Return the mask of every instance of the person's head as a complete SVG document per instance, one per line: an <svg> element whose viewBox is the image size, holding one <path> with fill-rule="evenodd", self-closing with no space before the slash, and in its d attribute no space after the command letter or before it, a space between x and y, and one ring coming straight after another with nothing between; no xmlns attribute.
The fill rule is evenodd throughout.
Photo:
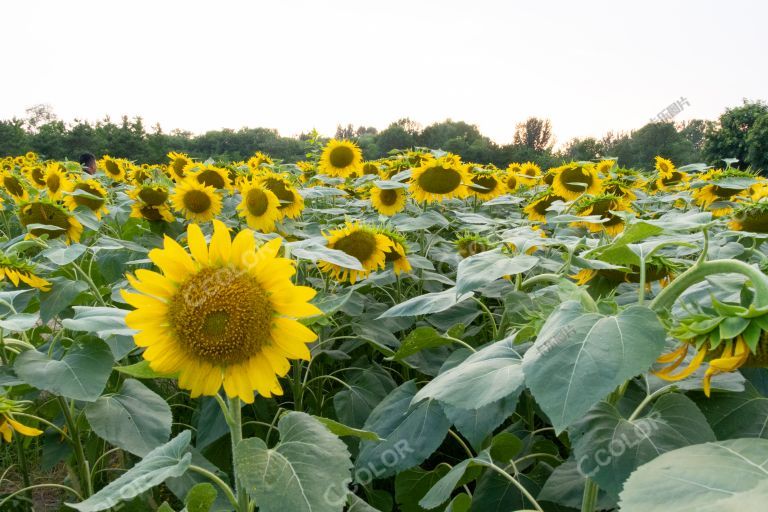
<svg viewBox="0 0 768 512"><path fill-rule="evenodd" d="M95 174L97 165L95 156L90 153L85 153L80 156L79 161L81 165L86 172L91 175Z"/></svg>

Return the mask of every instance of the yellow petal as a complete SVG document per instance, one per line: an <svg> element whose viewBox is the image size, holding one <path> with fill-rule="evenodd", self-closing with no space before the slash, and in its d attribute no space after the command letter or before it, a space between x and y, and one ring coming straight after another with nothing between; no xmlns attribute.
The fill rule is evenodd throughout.
<svg viewBox="0 0 768 512"><path fill-rule="evenodd" d="M252 230L244 229L237 234L232 243L230 258L230 263L238 268L248 268L250 261L254 254L256 245Z"/></svg>
<svg viewBox="0 0 768 512"><path fill-rule="evenodd" d="M212 264L221 264L229 261L231 250L231 241L228 229L221 221L213 220L214 230L209 247L209 262Z"/></svg>
<svg viewBox="0 0 768 512"><path fill-rule="evenodd" d="M206 266L209 262L209 258L208 249L205 238L199 225L192 223L188 226L187 234L189 249L194 259L199 263Z"/></svg>
<svg viewBox="0 0 768 512"><path fill-rule="evenodd" d="M23 435L32 437L42 435L43 431L35 428L24 425L20 423L9 417L6 418L7 421L13 429Z"/></svg>

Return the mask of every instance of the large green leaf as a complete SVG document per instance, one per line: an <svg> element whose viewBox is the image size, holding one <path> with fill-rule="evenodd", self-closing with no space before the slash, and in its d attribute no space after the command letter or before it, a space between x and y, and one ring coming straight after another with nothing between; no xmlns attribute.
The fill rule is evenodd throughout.
<svg viewBox="0 0 768 512"><path fill-rule="evenodd" d="M473 291L506 275L516 275L531 269L540 259L536 257L527 255L521 255L513 257L502 253L499 249L480 253L464 259L459 263L457 272L456 287L459 294Z"/></svg>
<svg viewBox="0 0 768 512"><path fill-rule="evenodd" d="M410 316L415 316L440 312L446 310L459 303L472 297L474 292L459 294L456 288L450 288L441 292L430 293L418 296L401 303L389 309L381 314L379 318Z"/></svg>
<svg viewBox="0 0 768 512"><path fill-rule="evenodd" d="M448 404L443 404L443 408L446 415L453 424L475 449L479 449L484 439L513 414L517 406L518 394L514 394L476 409L464 409L455 407Z"/></svg>
<svg viewBox="0 0 768 512"><path fill-rule="evenodd" d="M759 392L751 382L746 382L745 391L740 393L716 393L710 398L702 396L697 402L704 415L707 419L718 439L723 440L727 439L756 437L768 439L768 399Z"/></svg>
<svg viewBox="0 0 768 512"><path fill-rule="evenodd" d="M439 375L418 392L414 398L414 404L429 397L462 409L477 409L502 399L510 397L515 401L524 387L524 378L520 348L515 346L510 338L490 345L466 358L463 362Z"/></svg>
<svg viewBox="0 0 768 512"><path fill-rule="evenodd" d="M630 421L624 418L615 407L605 402L599 403L580 421L573 425L569 432L578 468L586 476L597 482L600 488L617 497L624 482L636 468L666 452L686 446L715 440L715 436L702 413L690 399L681 394L673 393L664 395L657 399L650 411Z"/></svg>
<svg viewBox="0 0 768 512"><path fill-rule="evenodd" d="M544 501L579 510L583 500L586 478L578 468L575 459L571 458L559 466L553 471L544 484L537 498L540 502ZM609 497L605 491L599 490L597 505L597 510L607 510L615 507L616 500Z"/></svg>
<svg viewBox="0 0 768 512"><path fill-rule="evenodd" d="M397 361L401 360L426 349L447 345L454 343L451 339L441 335L433 328L428 326L421 326L410 332L402 342L398 349L392 357L393 360Z"/></svg>
<svg viewBox="0 0 768 512"><path fill-rule="evenodd" d="M83 281L75 281L60 277L50 279L53 286L50 291L40 294L40 314L41 320L45 323L57 315L67 307L83 292L88 289L88 284Z"/></svg>
<svg viewBox="0 0 768 512"><path fill-rule="evenodd" d="M568 301L552 314L542 328L535 344L526 353L522 361L526 384L558 433L583 416L590 408L623 382L649 368L664 349L666 332L653 311L643 306L631 306L615 316L606 316L595 313L584 313L578 302Z"/></svg>
<svg viewBox="0 0 768 512"><path fill-rule="evenodd" d="M36 326L40 320L39 313L18 313L16 314L10 315L0 320L0 328L1 328L7 331L16 332L24 332Z"/></svg>
<svg viewBox="0 0 768 512"><path fill-rule="evenodd" d="M190 466L192 454L188 451L191 434L188 430L183 432L167 443L154 449L133 467L83 502L67 505L82 512L95 512L115 507L122 501L127 501L160 484L169 478L182 476Z"/></svg>
<svg viewBox="0 0 768 512"><path fill-rule="evenodd" d="M123 335L130 336L136 332L126 326L125 317L129 311L116 308L102 307L96 307L74 306L75 316L71 319L66 319L61 321L65 328L75 331L79 331L92 332L103 338L112 335Z"/></svg>
<svg viewBox="0 0 768 512"><path fill-rule="evenodd" d="M31 386L65 397L90 402L95 401L102 393L112 370L113 358L109 347L100 340L92 338L76 343L61 360L51 359L45 354L36 350L29 350L19 355L14 364L14 369L19 378Z"/></svg>
<svg viewBox="0 0 768 512"><path fill-rule="evenodd" d="M351 480L350 470L352 465L346 445L317 420L304 413L292 412L282 417L278 424L280 443L271 449L260 438L252 438L241 441L235 449L234 466L246 490L257 503L261 512L283 511L300 512L341 512L346 504L348 491L347 487Z"/></svg>
<svg viewBox="0 0 768 512"><path fill-rule="evenodd" d="M620 508L622 512L716 512L731 511L735 512L764 510L768 499L768 439L749 438L722 441L691 446L668 452L638 468L628 479L620 496Z"/></svg>
<svg viewBox="0 0 768 512"><path fill-rule="evenodd" d="M426 495L429 490L449 472L451 468L448 464L442 463L437 465L434 469L428 470L417 467L405 471L399 472L395 478L395 499L401 512L423 512L425 509L419 505L419 501Z"/></svg>
<svg viewBox="0 0 768 512"><path fill-rule="evenodd" d="M361 481L390 476L398 472L412 467L422 462L438 448L446 434L450 424L438 402L430 399L423 400L417 404L410 405L416 393L415 381L408 381L389 394L372 412L363 427L364 430L376 432L383 441L379 442L363 441L356 463L356 480Z"/></svg>
<svg viewBox="0 0 768 512"><path fill-rule="evenodd" d="M139 456L143 456L151 450L167 441L171 434L172 412L166 401L137 380L127 378L117 393L104 395L86 406L85 414L94 432L113 445Z"/></svg>

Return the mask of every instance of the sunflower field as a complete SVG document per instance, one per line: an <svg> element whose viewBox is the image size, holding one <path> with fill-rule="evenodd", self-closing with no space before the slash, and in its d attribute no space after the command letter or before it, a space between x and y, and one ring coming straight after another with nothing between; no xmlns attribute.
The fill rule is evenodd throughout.
<svg viewBox="0 0 768 512"><path fill-rule="evenodd" d="M48 161L33 153L0 160L0 510L313 512L626 511L764 510L768 494L768 263L768 181L752 171L657 159L654 170L627 169L615 160L565 162L548 170L522 161L503 168L467 162L448 152L418 148L367 162L355 142L311 140L305 161L285 164L259 152L246 162L198 161L178 152L151 166L104 155L93 174L73 161Z"/></svg>

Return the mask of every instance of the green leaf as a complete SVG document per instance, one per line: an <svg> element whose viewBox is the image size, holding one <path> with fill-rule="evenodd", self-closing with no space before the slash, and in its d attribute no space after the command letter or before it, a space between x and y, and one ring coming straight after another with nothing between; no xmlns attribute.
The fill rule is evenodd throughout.
<svg viewBox="0 0 768 512"><path fill-rule="evenodd" d="M664 453L686 446L715 440L714 434L708 425L705 418L693 402L683 394L670 393L658 398L649 412L631 421L624 418L615 407L605 402L598 404L579 422L573 425L570 436L579 470L598 484L600 488L617 497L624 482L636 468Z"/></svg>
<svg viewBox="0 0 768 512"><path fill-rule="evenodd" d="M135 378L142 379L169 378L175 377L175 374L164 374L153 371L148 360L143 360L132 365L120 366L115 366L113 369L121 373Z"/></svg>
<svg viewBox="0 0 768 512"><path fill-rule="evenodd" d="M397 388L374 409L362 429L376 432L384 441L379 442L363 441L356 463L356 475L358 481L386 477L421 463L439 447L449 428L450 424L438 402L434 400L424 400L412 406L411 403L416 393L415 381L408 381Z"/></svg>
<svg viewBox="0 0 768 512"><path fill-rule="evenodd" d="M364 500L356 495L350 492L347 498L347 512L382 512L375 508L369 504Z"/></svg>
<svg viewBox="0 0 768 512"><path fill-rule="evenodd" d="M524 386L524 377L522 365L523 357L510 338L492 344L471 355L458 365L440 374L417 393L414 399L414 404L426 398L432 398L462 409L476 409L510 396L515 402Z"/></svg>
<svg viewBox="0 0 768 512"><path fill-rule="evenodd" d="M87 247L77 243L69 245L62 245L48 248L41 253L46 259L59 266L67 265L81 256L86 251Z"/></svg>
<svg viewBox="0 0 768 512"><path fill-rule="evenodd" d="M361 262L356 258L342 251L333 249L320 245L308 245L303 247L298 247L292 248L292 254L299 258L311 261L326 261L342 267L357 270L363 270Z"/></svg>
<svg viewBox="0 0 768 512"><path fill-rule="evenodd" d="M582 417L593 406L626 380L649 369L665 347L666 332L653 311L643 306L632 306L622 311L616 316L606 316L595 313L584 313L578 303L570 300L549 316L535 343L525 354L523 362L526 384L558 433Z"/></svg>
<svg viewBox="0 0 768 512"><path fill-rule="evenodd" d="M416 217L409 217L405 215L399 215L393 218L393 225L396 225L398 230L402 232L418 231L428 229L434 226L439 226L444 227L449 225L449 221L441 214L434 210L429 210Z"/></svg>
<svg viewBox="0 0 768 512"><path fill-rule="evenodd" d="M129 311L116 308L102 307L96 307L74 306L75 314L72 319L66 319L62 321L63 326L68 329L75 331L82 331L95 333L102 338L112 335L119 335L132 336L137 331L128 328L125 322L125 317Z"/></svg>
<svg viewBox="0 0 768 512"><path fill-rule="evenodd" d="M465 512L469 511L472 503L472 499L469 495L465 493L461 493L455 497L448 505L445 510L445 512Z"/></svg>
<svg viewBox="0 0 768 512"><path fill-rule="evenodd" d="M34 327L39 322L40 318L38 313L31 314L27 313L17 313L6 317L0 321L0 328L1 328L7 331L16 332L24 332Z"/></svg>
<svg viewBox="0 0 768 512"><path fill-rule="evenodd" d="M527 255L521 255L513 257L501 253L500 249L477 254L464 259L458 265L456 284L457 294L473 291L506 275L516 275L531 269L538 263L539 258Z"/></svg>
<svg viewBox="0 0 768 512"><path fill-rule="evenodd" d="M395 499L401 512L421 512L426 510L417 504L437 482L450 471L450 465L442 463L432 470L425 470L418 467L398 473L395 479Z"/></svg>
<svg viewBox="0 0 768 512"><path fill-rule="evenodd" d="M19 378L31 386L68 398L92 402L98 399L105 387L112 369L113 359L109 348L103 341L92 339L74 344L61 360L51 359L45 354L35 350L29 350L19 355L14 364L14 369Z"/></svg>
<svg viewBox="0 0 768 512"><path fill-rule="evenodd" d="M518 395L513 395L476 409L462 409L444 403L443 408L446 415L451 422L476 450L480 448L484 440L488 436L508 418L514 413L518 400Z"/></svg>
<svg viewBox="0 0 768 512"><path fill-rule="evenodd" d="M95 512L112 508L122 501L127 501L160 484L169 478L182 476L190 465L192 455L188 451L191 434L188 430L183 432L167 443L154 449L133 467L83 502L75 504L68 503L67 505L82 512Z"/></svg>
<svg viewBox="0 0 768 512"><path fill-rule="evenodd" d="M188 512L209 512L215 503L218 493L216 489L212 484L206 482L204 483L200 483L191 488L186 497L185 504Z"/></svg>
<svg viewBox="0 0 768 512"><path fill-rule="evenodd" d="M48 279L53 285L49 291L40 293L40 315L42 322L46 323L57 315L67 307L83 292L88 289L88 284L83 281L75 281L60 277Z"/></svg>
<svg viewBox="0 0 768 512"><path fill-rule="evenodd" d="M711 426L718 440L754 437L768 439L768 398L760 394L751 382L746 382L745 391L740 393L714 393L711 398L703 397L696 402Z"/></svg>
<svg viewBox="0 0 768 512"><path fill-rule="evenodd" d="M451 339L441 336L434 328L427 326L417 327L417 328L410 332L402 342L400 346L392 358L392 360L398 361L417 353L425 349L448 345L454 343Z"/></svg>
<svg viewBox="0 0 768 512"><path fill-rule="evenodd" d="M139 456L143 456L156 447L168 441L171 433L172 413L167 402L139 381L132 379L126 379L117 393L104 395L85 407L85 414L93 430L97 435L111 444Z"/></svg>
<svg viewBox="0 0 768 512"><path fill-rule="evenodd" d="M556 468L547 479L537 498L540 502L545 501L576 509L581 508L586 480L583 472L579 470L575 459L571 458ZM606 510L615 508L616 500L609 497L605 491L599 490L597 505L597 510Z"/></svg>
<svg viewBox="0 0 768 512"><path fill-rule="evenodd" d="M444 311L459 303L471 298L474 294L470 292L458 295L456 288L450 288L440 292L430 293L415 297L399 304L389 309L380 315L379 318L410 316L416 316Z"/></svg>
<svg viewBox="0 0 768 512"><path fill-rule="evenodd" d="M768 440L751 438L722 441L691 446L668 452L640 467L628 479L620 496L620 508L622 512L665 512L748 511L764 510L768 497Z"/></svg>
<svg viewBox="0 0 768 512"><path fill-rule="evenodd" d="M350 471L352 464L345 444L330 432L319 421L304 413L291 411L279 420L280 443L271 449L260 438L252 438L241 441L235 449L234 466L247 492L257 503L261 512L287 511L296 512L341 512L347 500L347 487L351 480Z"/></svg>
<svg viewBox="0 0 768 512"><path fill-rule="evenodd" d="M354 428L362 428L366 420L375 407L381 402L394 387L394 383L388 383L377 376L376 372L360 372L348 383L349 387L337 392L333 399L334 409L338 418L341 422Z"/></svg>
<svg viewBox="0 0 768 512"><path fill-rule="evenodd" d="M334 434L341 437L350 436L371 441L381 441L378 435L374 432L364 430L351 427L331 419L318 416L312 416L317 420L324 425Z"/></svg>

